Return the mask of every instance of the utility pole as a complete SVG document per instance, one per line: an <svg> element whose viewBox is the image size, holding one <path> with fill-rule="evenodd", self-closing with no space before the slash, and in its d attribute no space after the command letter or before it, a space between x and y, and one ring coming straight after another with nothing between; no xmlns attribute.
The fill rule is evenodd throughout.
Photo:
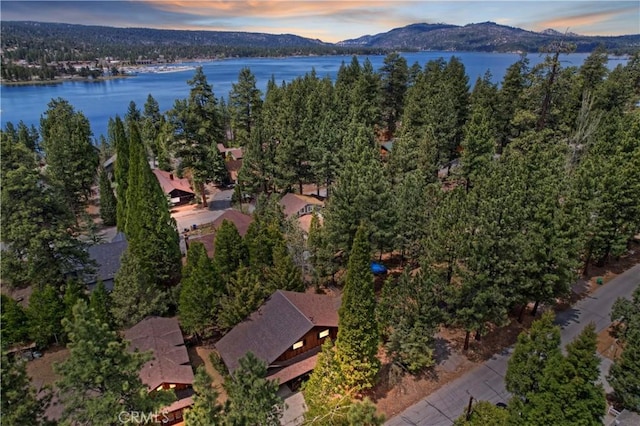
<svg viewBox="0 0 640 426"><path fill-rule="evenodd" d="M471 416L473 399L474 399L473 396L470 396L469 403L467 409L466 416L466 420L469 421Z"/></svg>

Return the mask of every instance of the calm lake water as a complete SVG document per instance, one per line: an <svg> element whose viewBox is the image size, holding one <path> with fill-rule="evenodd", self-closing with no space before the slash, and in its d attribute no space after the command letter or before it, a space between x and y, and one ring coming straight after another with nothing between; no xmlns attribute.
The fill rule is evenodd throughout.
<svg viewBox="0 0 640 426"><path fill-rule="evenodd" d="M17 124L21 119L28 125L34 124L38 128L41 115L45 112L51 99L63 98L69 101L78 111L82 111L90 121L94 136L106 133L108 119L118 114L122 117L126 112L130 101L134 101L142 109L149 93L158 101L162 112L170 109L176 99L186 98L190 89L186 82L194 75L193 69L179 72L161 73L141 73L134 77L97 82L67 82L55 85L39 86L2 86L0 94L0 121L3 128L8 121ZM289 81L314 69L319 77L329 76L334 80L342 62L349 63L352 56L323 56L317 57L259 58L241 58L183 65L201 65L217 97L226 99L233 83L237 82L239 71L248 66L256 77L258 87L264 92L269 79L274 76L277 83ZM446 60L456 55L463 62L471 84L489 69L495 82L501 81L507 68L519 59L519 54L447 52L402 53L409 65L418 62L422 67L430 60L442 57ZM572 54L562 57L563 67L580 66L588 54ZM367 56L377 71L383 64L384 56ZM534 65L544 60L543 55L529 54L530 65ZM609 67L615 67L621 61L610 60ZM365 60L366 56L359 56L360 64Z"/></svg>

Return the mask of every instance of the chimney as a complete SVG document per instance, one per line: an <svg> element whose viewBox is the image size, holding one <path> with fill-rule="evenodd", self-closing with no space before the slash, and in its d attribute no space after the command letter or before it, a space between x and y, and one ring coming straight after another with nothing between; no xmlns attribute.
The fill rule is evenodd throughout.
<svg viewBox="0 0 640 426"><path fill-rule="evenodd" d="M172 180L174 180L174 177L172 173L169 174L169 179Z"/></svg>

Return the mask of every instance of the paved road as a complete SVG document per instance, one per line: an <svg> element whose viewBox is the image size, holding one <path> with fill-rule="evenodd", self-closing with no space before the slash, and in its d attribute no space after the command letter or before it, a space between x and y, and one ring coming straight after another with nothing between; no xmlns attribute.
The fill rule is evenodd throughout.
<svg viewBox="0 0 640 426"><path fill-rule="evenodd" d="M449 425L465 411L471 395L478 400L487 400L494 403L507 402L509 395L505 388L504 377L512 348L509 348L456 380L443 387L409 408L399 415L390 419L386 424L390 426L411 425L432 426ZM563 346L580 333L585 326L591 322L595 323L597 333L609 326L609 315L612 305L618 297L630 297L634 290L640 283L640 265L637 265L614 279L606 285L580 301L573 307L557 315L556 322L561 328L561 339ZM604 363L601 367L601 378L605 376L610 363Z"/></svg>

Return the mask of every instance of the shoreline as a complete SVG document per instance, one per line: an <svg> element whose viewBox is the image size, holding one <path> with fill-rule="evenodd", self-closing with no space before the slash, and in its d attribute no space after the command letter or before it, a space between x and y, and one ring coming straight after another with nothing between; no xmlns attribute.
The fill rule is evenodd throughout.
<svg viewBox="0 0 640 426"><path fill-rule="evenodd" d="M109 76L96 78L82 77L67 77L57 78L50 80L37 80L15 81L10 81L0 80L0 86L5 86L9 87L16 86L52 86L62 84L66 82L100 83L111 80L135 77L135 74L125 74L127 75Z"/></svg>

